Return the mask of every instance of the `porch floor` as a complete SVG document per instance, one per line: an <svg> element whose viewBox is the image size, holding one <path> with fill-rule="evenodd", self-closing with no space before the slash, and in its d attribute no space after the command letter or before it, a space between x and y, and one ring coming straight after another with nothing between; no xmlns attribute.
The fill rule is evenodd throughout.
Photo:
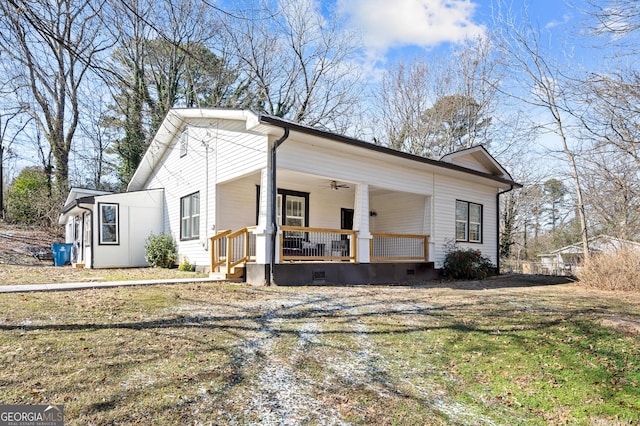
<svg viewBox="0 0 640 426"><path fill-rule="evenodd" d="M383 284L387 285L398 284L409 284L432 280L440 278L440 271L435 269L433 262L370 263L366 264L357 264L345 262L301 262L299 263L276 264L273 272L274 280L273 284L283 286L325 285L352 285ZM257 285L263 285L266 281L266 275L267 269L264 264L247 263L245 271L246 282Z"/></svg>

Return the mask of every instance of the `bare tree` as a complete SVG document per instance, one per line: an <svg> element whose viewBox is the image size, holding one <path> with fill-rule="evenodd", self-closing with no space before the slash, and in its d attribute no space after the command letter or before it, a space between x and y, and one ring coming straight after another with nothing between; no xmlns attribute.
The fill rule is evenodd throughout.
<svg viewBox="0 0 640 426"><path fill-rule="evenodd" d="M9 106L0 111L0 219L4 219L4 205L5 169L4 164L6 158L15 154L13 148L16 139L25 129L31 120L23 118L24 112L21 107L13 107Z"/></svg>
<svg viewBox="0 0 640 426"><path fill-rule="evenodd" d="M587 0L590 7L588 12L595 20L596 24L592 26L592 30L597 34L604 34L612 36L613 39L624 43L623 39L631 35L640 29L640 2L637 0Z"/></svg>
<svg viewBox="0 0 640 426"><path fill-rule="evenodd" d="M247 84L238 79L238 72L230 69L226 55L227 47L222 43L218 43L220 28L216 24L219 20L213 13L215 9L198 0L163 1L139 0L128 2L113 0L109 2L110 13L106 14L107 26L118 43L111 56L114 73L105 75L113 89L114 108L111 123L104 123L115 129L121 129L114 146L120 160L118 171L121 186L125 187L138 165L151 138L170 109L176 106L190 107L199 106L237 107L246 105ZM207 46L216 46L216 53Z"/></svg>
<svg viewBox="0 0 640 426"><path fill-rule="evenodd" d="M379 120L372 119L383 124L382 132L385 136L385 140L377 140L378 143L382 143L395 149L423 156L428 145L427 134L423 132L421 124L423 114L429 107L435 96L430 83L431 69L425 62L418 60L408 66L401 62L394 67L386 70L383 77L380 89L373 95L378 107L375 113L379 116Z"/></svg>
<svg viewBox="0 0 640 426"><path fill-rule="evenodd" d="M640 167L640 148L637 143L640 138L640 74L633 70L603 74L592 74L582 82L583 92L583 101L588 107L587 111L580 118L586 132L585 137L596 139L597 146L607 146L611 149L625 153Z"/></svg>
<svg viewBox="0 0 640 426"><path fill-rule="evenodd" d="M486 37L468 41L452 51L451 55L433 60L430 66L419 60L408 66L401 63L385 72L379 93L374 96L377 104L377 112L383 120L385 140L381 143L415 154L435 158L454 151L480 144L488 145L491 141L491 116L495 111L497 89L500 79L500 58L491 47L491 43Z"/></svg>
<svg viewBox="0 0 640 426"><path fill-rule="evenodd" d="M499 30L498 42L508 59L509 65L518 77L520 86L510 93L532 108L538 108L549 116L551 120L548 125L543 125L555 134L560 141L564 156L568 164L573 182L577 214L580 224L584 258L589 258L589 244L582 184L578 168L576 148L572 137L570 124L574 115L579 115L572 98L571 80L561 73L551 61L550 56L542 47L540 41L540 33L530 22L528 16L524 16L522 26L513 16L500 14L496 18L496 25Z"/></svg>
<svg viewBox="0 0 640 426"><path fill-rule="evenodd" d="M117 159L113 147L115 138L113 126L109 123L111 119L111 113L105 100L106 96L100 96L94 88L93 95L86 93L81 104L82 109L86 112L85 118L80 123L76 137L77 141L72 152L72 161L78 161L79 163L75 170L77 174L75 181L80 182L87 186L95 189L108 190L114 188L112 179L117 166Z"/></svg>
<svg viewBox="0 0 640 426"><path fill-rule="evenodd" d="M633 159L624 153L607 146L600 146L591 151L591 155L583 161L582 180L584 184L586 202L593 225L598 228L599 232L625 239L640 239L640 167Z"/></svg>
<svg viewBox="0 0 640 426"><path fill-rule="evenodd" d="M335 131L345 131L348 124L344 119L356 105L358 77L348 63L355 51L354 37L341 31L338 17L324 19L315 2L283 0L267 9L254 8L251 12L253 19L229 17L227 21L227 30L230 42L235 50L242 72L252 84L256 107L271 114L296 121L311 126L325 127ZM242 11L236 14L242 17Z"/></svg>
<svg viewBox="0 0 640 426"><path fill-rule="evenodd" d="M100 27L97 17L101 7L100 1L93 3L89 0L7 0L0 3L0 39L5 57L11 61L14 89L21 101L21 105L36 121L50 148L55 162L54 174L57 193L62 194L68 189L68 162L74 134L80 120L79 91L95 56L108 47L99 37Z"/></svg>

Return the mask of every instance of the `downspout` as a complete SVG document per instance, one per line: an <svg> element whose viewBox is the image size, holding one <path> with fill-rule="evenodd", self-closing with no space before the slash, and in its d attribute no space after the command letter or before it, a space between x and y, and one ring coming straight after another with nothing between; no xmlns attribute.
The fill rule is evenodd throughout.
<svg viewBox="0 0 640 426"><path fill-rule="evenodd" d="M511 184L509 189L502 191L498 192L496 196L496 239L497 243L496 262L496 274L500 275L500 195L507 193L515 189L515 185Z"/></svg>
<svg viewBox="0 0 640 426"><path fill-rule="evenodd" d="M88 212L88 217L90 218L89 222L89 226L91 226L90 238L90 242L91 260L90 269L93 269L94 265L94 257L95 255L93 246L94 240L93 224L92 221L93 212L90 208L83 207L78 203L75 205L79 208ZM83 226L81 238L82 244L80 245L84 248L84 235L85 231L84 227L86 226L84 219L83 222ZM87 260L84 257L86 253L83 253L83 260Z"/></svg>
<svg viewBox="0 0 640 426"><path fill-rule="evenodd" d="M266 284L271 285L274 281L274 273L276 254L276 246L278 225L277 222L277 201L276 154L277 148L288 138L290 129L287 127L283 127L285 133L277 140L276 140L271 150L271 177L270 175L272 189L271 212L272 226L270 262L269 269L265 275L267 280Z"/></svg>

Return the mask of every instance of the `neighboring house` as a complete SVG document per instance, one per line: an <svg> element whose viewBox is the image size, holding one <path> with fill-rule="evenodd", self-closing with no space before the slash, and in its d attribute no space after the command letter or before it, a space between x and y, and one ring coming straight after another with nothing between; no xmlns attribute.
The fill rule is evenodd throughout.
<svg viewBox="0 0 640 426"><path fill-rule="evenodd" d="M160 231L173 235L178 245L178 253L199 267L230 276L242 274L250 283L302 284L319 283L390 283L434 278L445 257L445 244L455 240L460 247L478 249L498 265L498 217L499 195L520 186L484 148L477 147L450 154L436 161L290 122L279 118L244 110L198 109L173 109L166 117L133 176L125 194L92 195L92 213L115 205L119 212L115 225L91 213L93 244L85 236L84 245L93 247L92 267L105 267L109 262L98 258L117 254L106 252L99 238L98 233L104 226L119 229L121 245L126 227L129 255L133 260L133 245ZM89 215L81 202L76 208L70 198L60 223L68 223L74 217ZM137 227L152 218L161 220L161 226ZM143 249L136 259L144 256ZM144 206L148 211L138 212Z"/></svg>
<svg viewBox="0 0 640 426"><path fill-rule="evenodd" d="M572 275L575 271L576 267L581 263L584 257L583 244L579 242L545 253L539 255L542 273L557 275ZM589 238L589 252L593 254L614 252L621 249L627 249L640 250L640 243L604 235Z"/></svg>

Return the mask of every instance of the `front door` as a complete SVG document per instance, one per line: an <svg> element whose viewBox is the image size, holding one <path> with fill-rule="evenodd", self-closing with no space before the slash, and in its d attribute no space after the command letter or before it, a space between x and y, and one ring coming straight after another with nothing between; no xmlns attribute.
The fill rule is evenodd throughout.
<svg viewBox="0 0 640 426"><path fill-rule="evenodd" d="M341 229L346 230L353 230L354 213L354 209L341 208ZM349 256L350 254L349 235L341 235L342 245L342 256Z"/></svg>

